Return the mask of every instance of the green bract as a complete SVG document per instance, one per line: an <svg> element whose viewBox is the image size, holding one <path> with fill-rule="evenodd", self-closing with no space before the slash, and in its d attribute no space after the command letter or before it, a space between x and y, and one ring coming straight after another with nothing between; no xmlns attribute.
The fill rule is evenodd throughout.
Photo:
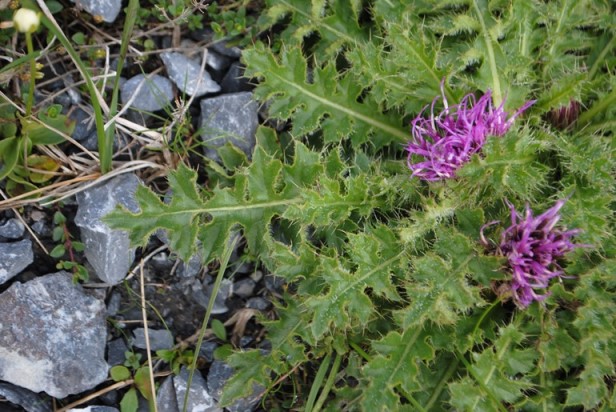
<svg viewBox="0 0 616 412"><path fill-rule="evenodd" d="M440 2L397 0L269 0L259 23L262 30L274 27L275 35L267 45L258 42L243 53L248 75L259 81L254 95L267 106L269 115L282 132L261 126L251 161L224 156L226 164L207 167L209 187L196 185L197 174L183 165L168 177L173 196L169 205L145 186L137 191L141 213L116 210L105 219L115 227L128 230L134 244L145 244L157 228L167 229L171 247L186 259L199 247L206 262L219 258L230 237L240 230L247 242L247 252L266 270L284 279L289 286L275 305L277 318L262 321L272 350L239 350L225 359L237 370L221 397L224 405L250 393L255 382L266 387L265 410L316 409L380 411L504 411L613 410L616 406L614 387L616 354L616 243L614 239L614 121L616 96L613 6L603 1L512 1L452 0ZM444 94L451 103L470 93L492 92L496 106L505 98L510 111L535 98L538 102L499 139L491 139L448 181L428 182L410 179L403 148L410 138L410 120L438 95L441 79L445 78ZM488 253L480 241L481 227L487 222L511 219L505 200L543 210L569 195L559 225L580 229L578 242L591 246L568 253L560 263L566 276L549 286L550 297L523 310L499 301L494 287L508 280L504 258ZM579 118L551 125L549 113L573 102L580 102ZM488 238L497 239L503 229L491 225Z"/></svg>

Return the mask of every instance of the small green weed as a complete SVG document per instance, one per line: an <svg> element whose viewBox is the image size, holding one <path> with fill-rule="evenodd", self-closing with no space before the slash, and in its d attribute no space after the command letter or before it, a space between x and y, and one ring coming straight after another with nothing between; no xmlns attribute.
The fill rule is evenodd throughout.
<svg viewBox="0 0 616 412"><path fill-rule="evenodd" d="M89 274L86 268L76 260L76 253L82 253L84 250L84 243L74 240L68 228L65 215L58 210L54 214L53 219L54 227L52 233L52 238L54 242L59 242L50 252L50 256L54 258L59 259L68 254L70 260L60 260L57 265L57 269L67 270L73 273L73 283L89 281Z"/></svg>
<svg viewBox="0 0 616 412"><path fill-rule="evenodd" d="M155 400L155 396L152 392L150 381L150 371L148 366L141 366L140 362L141 356L133 352L125 351L126 360L124 365L116 365L110 369L110 376L113 381L120 382L132 381L132 385L125 393L120 403L121 412L136 412L139 406L138 399L138 392L148 401L151 406Z"/></svg>

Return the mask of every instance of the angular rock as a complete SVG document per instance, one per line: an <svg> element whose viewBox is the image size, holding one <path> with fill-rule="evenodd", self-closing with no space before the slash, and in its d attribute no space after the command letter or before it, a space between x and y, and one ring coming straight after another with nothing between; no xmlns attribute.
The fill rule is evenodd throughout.
<svg viewBox="0 0 616 412"><path fill-rule="evenodd" d="M213 341L203 341L199 351L199 356L205 358L208 362L212 362L214 359L214 351L219 347L218 343L217 343Z"/></svg>
<svg viewBox="0 0 616 412"><path fill-rule="evenodd" d="M120 412L117 408L106 406L93 405L83 408L78 408L80 409L74 408L70 409L66 412Z"/></svg>
<svg viewBox="0 0 616 412"><path fill-rule="evenodd" d="M173 87L171 81L164 77L156 74L150 75L139 74L126 81L121 87L121 95L122 101L125 105L130 100L135 93L137 93L130 105L131 108L149 112L154 112L163 109L173 100L174 96Z"/></svg>
<svg viewBox="0 0 616 412"><path fill-rule="evenodd" d="M32 242L29 240L22 240L18 242L4 243L0 243L0 284L2 284L18 274L33 262L33 257Z"/></svg>
<svg viewBox="0 0 616 412"><path fill-rule="evenodd" d="M227 71L221 83L221 87L223 92L227 94L251 90L252 88L247 78L243 77L244 71L242 65L238 62L233 62Z"/></svg>
<svg viewBox="0 0 616 412"><path fill-rule="evenodd" d="M26 283L15 283L6 291L0 295L0 312L2 316L0 323L0 379L36 392L44 392L57 398L61 398L88 390L101 383L107 378L108 366L104 359L106 336L105 306L102 301L85 294L81 286L73 284L71 274L63 271L36 278Z"/></svg>
<svg viewBox="0 0 616 412"><path fill-rule="evenodd" d="M7 383L0 382L0 396L12 403L19 406L28 412L48 412L52 411L51 402L47 399L45 399L39 395L26 389Z"/></svg>
<svg viewBox="0 0 616 412"><path fill-rule="evenodd" d="M116 208L119 203L133 212L138 212L139 208L134 195L140 180L133 174L126 174L114 178L95 187L85 190L77 195L78 211L75 218L75 223L81 230L82 240L85 245L85 255L99 278L105 282L113 285L122 281L126 275L134 259L135 248L131 248L127 232L117 230L113 230L100 219Z"/></svg>
<svg viewBox="0 0 616 412"><path fill-rule="evenodd" d="M215 400L209 392L205 381L200 372L198 370L194 372L189 391L188 407L187 408L188 411L211 412L223 412L222 408L218 407ZM185 367L179 372L181 373L173 378L173 382L176 395L177 405L180 410L183 410L184 398L186 394L189 375L189 371Z"/></svg>
<svg viewBox="0 0 616 412"><path fill-rule="evenodd" d="M229 67L231 61L229 57L222 55L218 53L213 50L209 50L206 59L206 64L214 70L220 72L224 70Z"/></svg>
<svg viewBox="0 0 616 412"><path fill-rule="evenodd" d="M203 266L201 262L201 256L199 252L191 257L188 263L181 261L176 272L180 278L188 278L193 277L198 275L201 270Z"/></svg>
<svg viewBox="0 0 616 412"><path fill-rule="evenodd" d="M94 120L93 115L78 107L74 109L69 111L68 118L75 121L75 128L71 136L74 139L78 141L82 141L88 138L95 130L95 124Z"/></svg>
<svg viewBox="0 0 616 412"><path fill-rule="evenodd" d="M201 116L200 121L201 135L205 148L205 156L217 160L218 156L215 150L229 142L240 149L250 158L255 145L255 133L258 126L258 103L252 99L252 92L241 92L201 100Z"/></svg>
<svg viewBox="0 0 616 412"><path fill-rule="evenodd" d="M227 279L223 279L220 286L218 293L216 296L212 310L212 314L222 314L228 312L229 309L224 302L231 296L232 282ZM192 286L192 297L198 304L207 309L213 290L214 286L213 284L207 285L203 285L196 279Z"/></svg>
<svg viewBox="0 0 616 412"><path fill-rule="evenodd" d="M215 399L219 400L222 395L224 386L228 380L233 376L234 372L233 368L224 362L216 359L212 364L209 370L207 378L207 385L210 392ZM252 394L245 398L239 399L225 409L230 412L249 412L255 410L262 396L265 391L265 387L256 383L252 383Z"/></svg>
<svg viewBox="0 0 616 412"><path fill-rule="evenodd" d="M160 55L170 78L177 86L181 91L191 96L199 97L209 93L215 93L220 91L220 87L217 83L213 81L209 73L205 69L201 73L201 68L199 64L180 53L172 52L165 52Z"/></svg>
<svg viewBox="0 0 616 412"><path fill-rule="evenodd" d="M125 353L129 350L126 344L122 338L117 338L117 339L110 341L107 346L107 363L111 366L121 365L125 362L126 358Z"/></svg>
<svg viewBox="0 0 616 412"><path fill-rule="evenodd" d="M18 239L22 237L25 231L25 227L19 219L14 218L7 220L4 224L0 225L0 237L8 239Z"/></svg>
<svg viewBox="0 0 616 412"><path fill-rule="evenodd" d="M241 56L241 48L234 46L230 46L225 42L219 41L212 44L211 48L222 55L230 57L234 59L239 59Z"/></svg>
<svg viewBox="0 0 616 412"><path fill-rule="evenodd" d="M271 308L272 304L270 302L265 299L261 297L251 297L246 303L246 308L254 309L262 311L265 311Z"/></svg>
<svg viewBox="0 0 616 412"><path fill-rule="evenodd" d="M99 16L104 22L111 23L115 21L121 9L122 4L122 0L70 0L74 3L78 4L86 11L93 16Z"/></svg>
<svg viewBox="0 0 616 412"><path fill-rule="evenodd" d="M238 281L233 284L233 294L239 297L244 298L248 298L252 296L256 287L256 282L250 278L246 278Z"/></svg>
<svg viewBox="0 0 616 412"><path fill-rule="evenodd" d="M148 329L148 334L150 346L150 350L153 351L172 348L174 344L173 336L168 330L160 330ZM142 349L146 349L145 332L145 328L136 328L133 332L134 338L132 345L135 347Z"/></svg>
<svg viewBox="0 0 616 412"><path fill-rule="evenodd" d="M169 375L164 381L157 391L156 394L156 398L157 406L159 411L172 412L180 412L181 409L178 406L175 390L173 382L173 377Z"/></svg>
<svg viewBox="0 0 616 412"><path fill-rule="evenodd" d="M285 282L284 278L271 273L265 275L264 281L266 288L270 291L274 293L281 293L286 282Z"/></svg>

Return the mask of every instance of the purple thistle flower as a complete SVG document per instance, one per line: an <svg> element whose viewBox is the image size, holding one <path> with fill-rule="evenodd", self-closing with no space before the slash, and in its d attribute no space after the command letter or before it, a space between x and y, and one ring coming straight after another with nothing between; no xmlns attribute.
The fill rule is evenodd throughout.
<svg viewBox="0 0 616 412"><path fill-rule="evenodd" d="M512 204L507 203L511 211L511 226L502 233L500 243L497 249L498 254L506 257L508 261L508 268L512 276L512 280L498 290L502 292L509 292L518 306L525 308L534 301L543 301L550 293L540 294L538 290L547 289L551 278L563 276L563 271L558 262L566 253L581 245L572 244L571 238L580 232L580 230L563 230L555 226L560 218L559 212L566 200L558 200L554 206L535 218L528 204L526 206L524 216L519 215ZM496 222L490 222L482 228L481 238L483 243L487 244L483 234L483 228Z"/></svg>
<svg viewBox="0 0 616 412"><path fill-rule="evenodd" d="M503 136L512 125L516 118L536 101L528 101L510 117L504 110L504 101L495 109L492 103L492 97L490 89L476 102L473 94L466 95L458 105L449 106L445 96L443 80L441 87L444 110L436 116L434 112L437 101L442 97L436 96L431 105L431 113L429 118L421 117L428 106L412 121L412 141L405 147L408 152L407 164L413 175L428 181L435 181L454 177L457 170L468 161L473 154L480 151L488 136ZM414 162L416 156L424 159Z"/></svg>

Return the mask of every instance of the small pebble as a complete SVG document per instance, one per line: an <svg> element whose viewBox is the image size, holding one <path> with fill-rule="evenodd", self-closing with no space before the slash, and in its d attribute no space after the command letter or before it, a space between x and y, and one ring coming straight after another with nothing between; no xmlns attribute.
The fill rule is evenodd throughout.
<svg viewBox="0 0 616 412"><path fill-rule="evenodd" d="M249 278L245 278L238 281L233 284L233 294L239 297L243 298L247 298L252 296L254 292L256 285L255 281Z"/></svg>
<svg viewBox="0 0 616 412"><path fill-rule="evenodd" d="M25 231L25 227L21 221L15 218L11 218L2 225L0 225L0 236L9 239L18 239L22 237Z"/></svg>
<svg viewBox="0 0 616 412"><path fill-rule="evenodd" d="M254 309L262 311L265 311L271 308L271 303L265 299L260 297L254 297L247 300L246 304L246 308Z"/></svg>

